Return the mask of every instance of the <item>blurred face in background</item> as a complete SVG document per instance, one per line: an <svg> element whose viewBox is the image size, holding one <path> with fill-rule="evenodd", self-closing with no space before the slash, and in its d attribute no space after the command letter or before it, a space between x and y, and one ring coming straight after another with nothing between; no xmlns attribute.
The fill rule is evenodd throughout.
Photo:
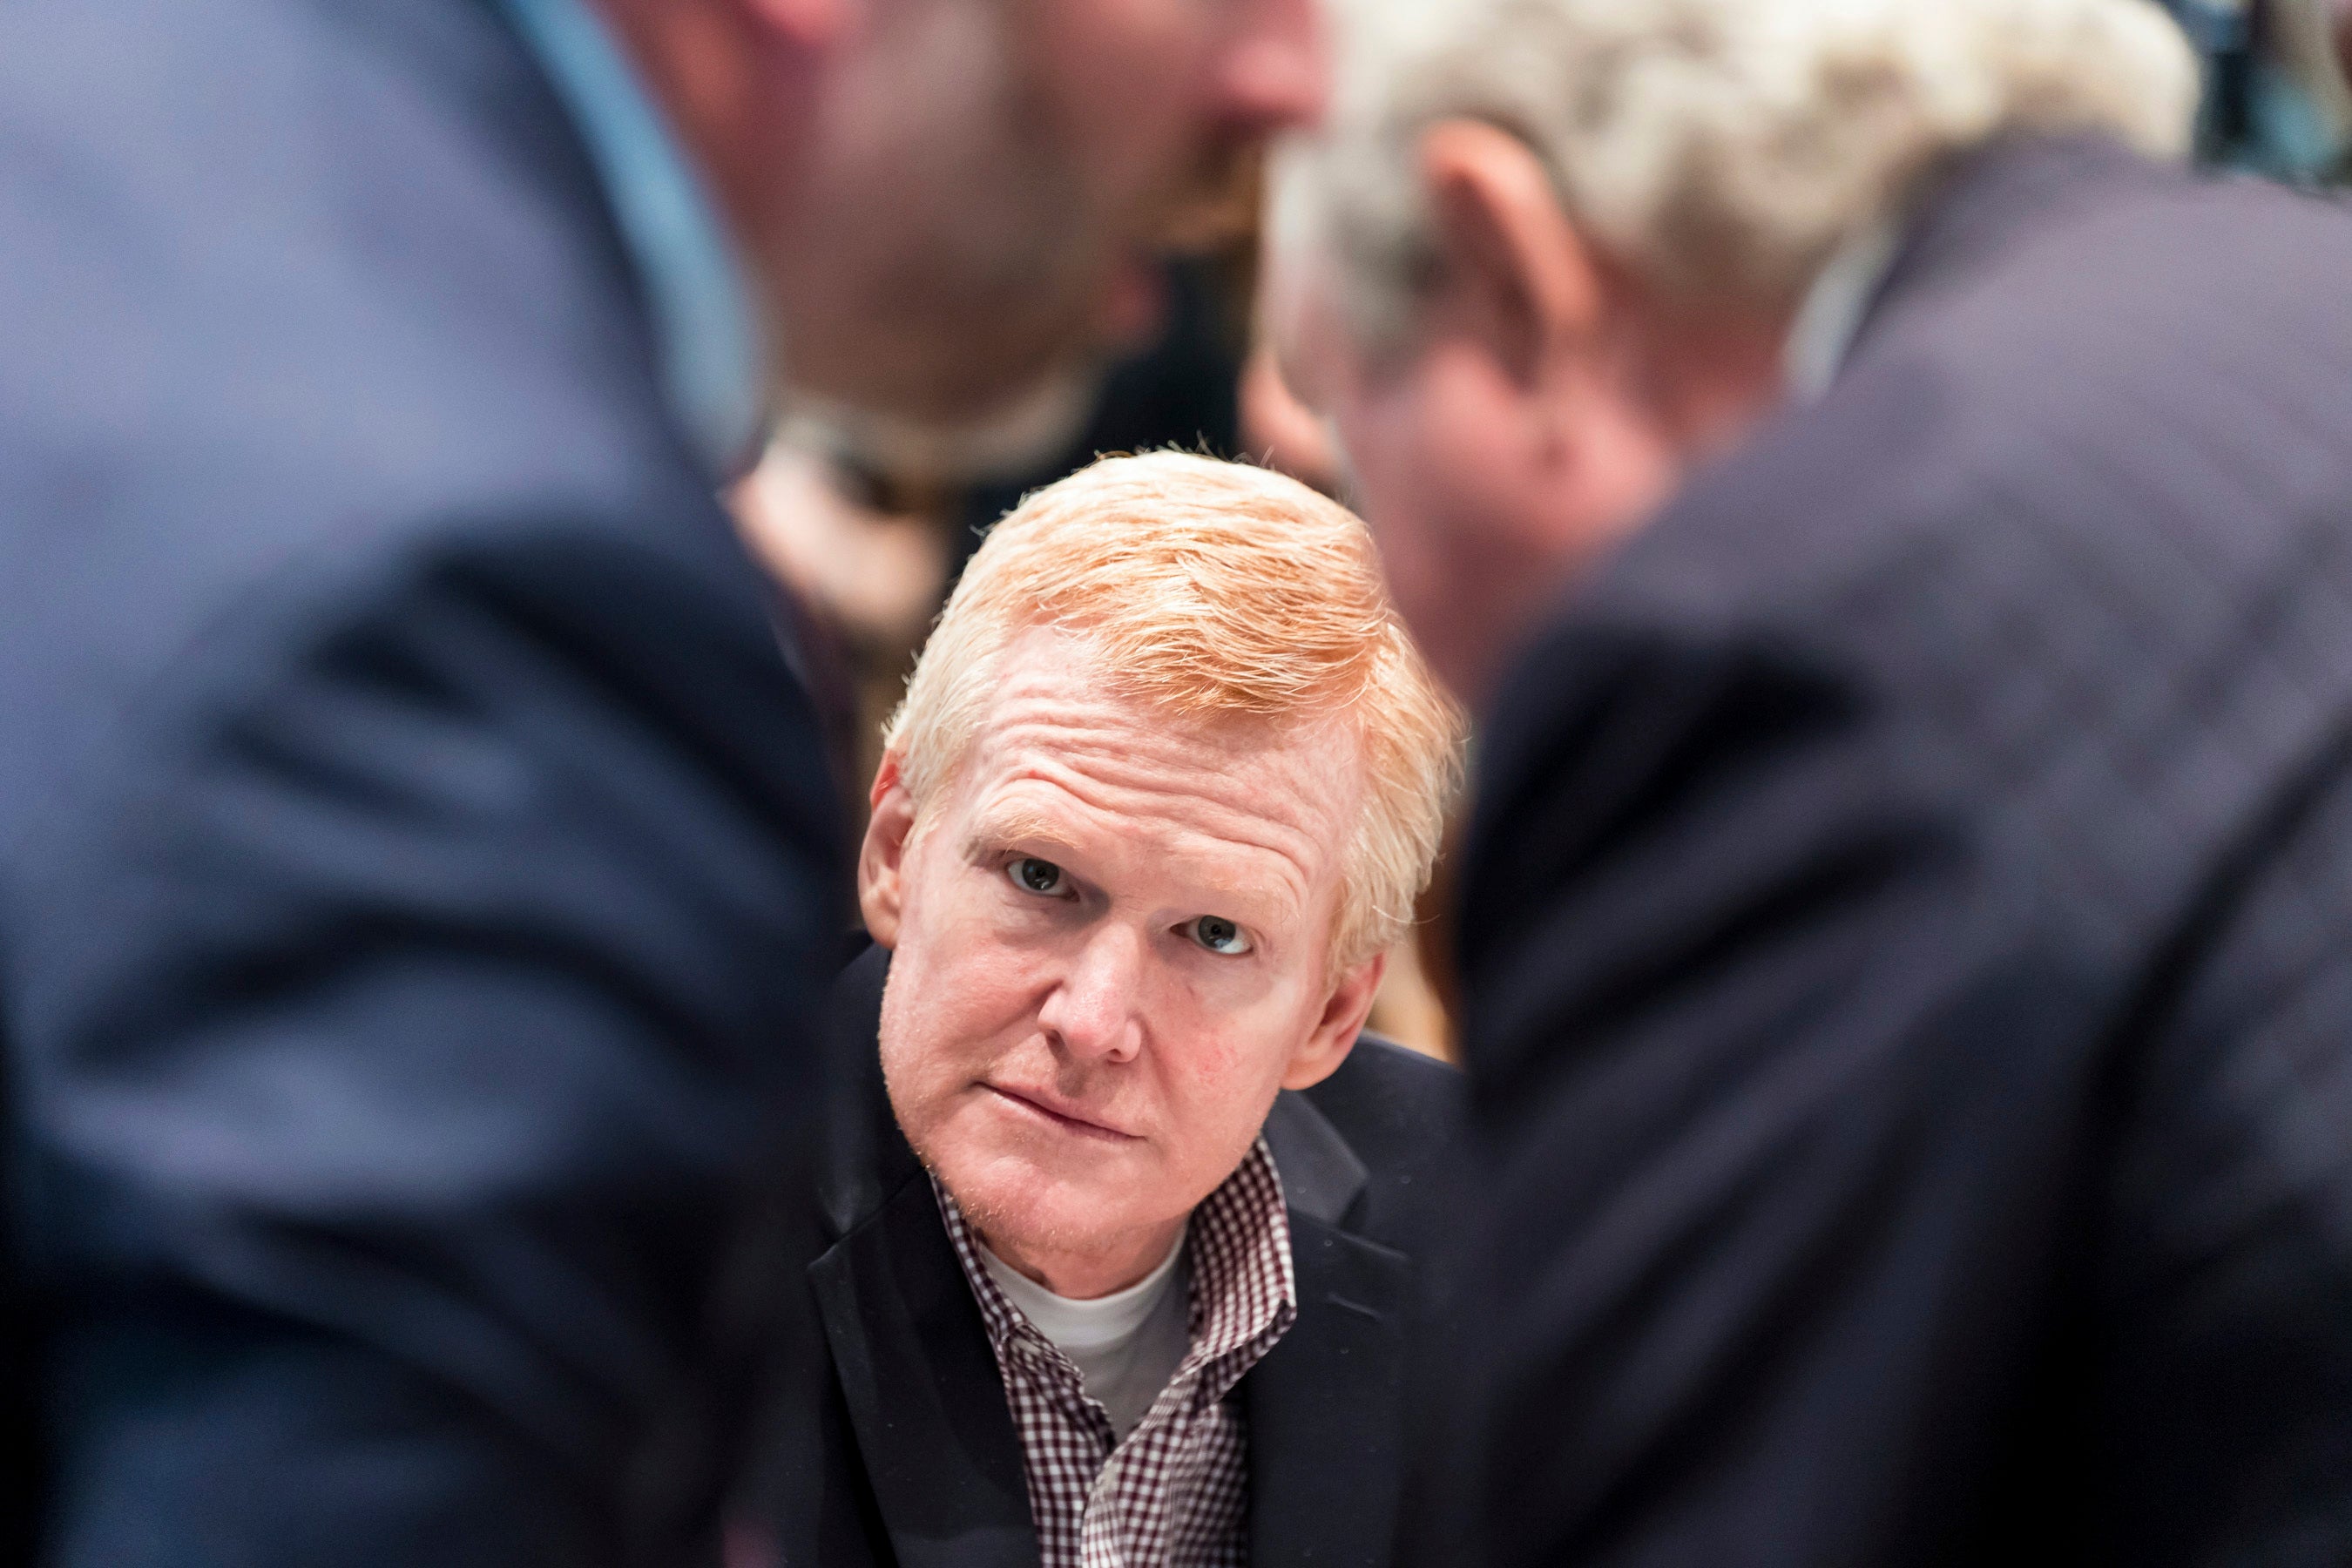
<svg viewBox="0 0 2352 1568"><path fill-rule="evenodd" d="M1670 500L1692 464L1732 443L1779 395L1784 321L1667 310L1587 245L1561 208L1541 162L1511 133L1481 122L1450 121L1433 129L1421 151L1438 254L1433 275L1401 340L1368 345L1351 327L1328 260L1311 250L1278 257L1268 276L1266 315L1294 390L1328 417L1342 453L1348 495L1377 536L1397 606L1432 665L1464 700L1479 707L1573 581Z"/></svg>
<svg viewBox="0 0 2352 1568"><path fill-rule="evenodd" d="M1319 114L1326 75L1316 0L864 0L821 87L811 134L811 177L796 229L811 238L775 258L777 310L795 388L824 401L950 428L981 419L1156 323L1152 256L1198 204L1228 193L1240 165L1275 132Z"/></svg>
<svg viewBox="0 0 2352 1568"><path fill-rule="evenodd" d="M1065 1296L1097 1297L1133 1283L1164 1258L1191 1210L1229 1176L1249 1149L1281 1088L1307 1088L1338 1068L1361 1027L1382 967L1377 957L1334 973L1330 945L1348 848L1362 806L1353 740L1333 722L1181 721L1108 688L1081 639L1050 627L1024 634L1004 657L993 703L959 771L920 817L894 763L885 763L861 868L861 896L872 934L894 952L879 1028L881 1058L894 1110L908 1140L1001 1257Z"/></svg>
<svg viewBox="0 0 2352 1568"><path fill-rule="evenodd" d="M1643 520L1674 487L1677 466L1672 448L1637 407L1579 366L1572 376L1535 376L1530 356L1496 342L1490 330L1461 327L1440 316L1406 349L1372 354L1355 345L1319 291L1295 305L1286 369L1300 395L1327 415L1341 454L1346 496L1377 536L1398 610L1440 677L1474 709L1490 700L1504 668L1579 570Z"/></svg>

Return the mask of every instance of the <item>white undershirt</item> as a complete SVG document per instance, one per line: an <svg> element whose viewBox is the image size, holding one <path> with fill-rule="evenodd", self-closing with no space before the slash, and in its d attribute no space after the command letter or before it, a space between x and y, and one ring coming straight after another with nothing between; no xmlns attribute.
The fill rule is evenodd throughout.
<svg viewBox="0 0 2352 1568"><path fill-rule="evenodd" d="M1058 1296L1018 1272L982 1242L979 1250L983 1266L1004 1296L1079 1370L1087 1394L1105 1408L1117 1436L1122 1440L1138 1426L1181 1363L1189 1347L1190 1291L1183 1262L1185 1236L1181 1233L1167 1258L1138 1284L1104 1298L1081 1300Z"/></svg>

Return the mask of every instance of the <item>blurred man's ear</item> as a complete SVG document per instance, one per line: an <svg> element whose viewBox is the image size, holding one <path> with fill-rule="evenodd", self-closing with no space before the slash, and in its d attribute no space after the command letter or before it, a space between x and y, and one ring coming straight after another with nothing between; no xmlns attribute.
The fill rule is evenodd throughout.
<svg viewBox="0 0 2352 1568"><path fill-rule="evenodd" d="M1293 1056L1281 1087L1294 1090L1308 1089L1325 1080L1344 1063L1369 1016L1385 971L1386 954L1379 955L1344 973L1330 995L1315 1030Z"/></svg>
<svg viewBox="0 0 2352 1568"><path fill-rule="evenodd" d="M902 917L905 859L916 822L915 804L903 778L900 758L895 752L886 755L877 773L870 798L872 813L860 852L857 873L859 902L868 933L877 944L888 950L896 947Z"/></svg>
<svg viewBox="0 0 2352 1568"><path fill-rule="evenodd" d="M1596 332L1604 305L1603 280L1592 254L1565 216L1542 161L1518 137L1481 121L1445 121L1425 132L1421 147L1422 171L1433 213L1440 267L1439 305L1450 327L1482 342L1515 382L1530 391L1539 384L1561 351L1571 350Z"/></svg>

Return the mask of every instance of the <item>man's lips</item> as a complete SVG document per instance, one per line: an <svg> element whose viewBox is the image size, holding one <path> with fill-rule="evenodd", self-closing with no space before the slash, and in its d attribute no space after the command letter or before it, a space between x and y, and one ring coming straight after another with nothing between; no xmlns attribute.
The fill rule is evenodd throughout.
<svg viewBox="0 0 2352 1568"><path fill-rule="evenodd" d="M1051 1096L1036 1090L982 1083L982 1087L1015 1110L1064 1131L1112 1142L1134 1142L1135 1136L1063 1108Z"/></svg>

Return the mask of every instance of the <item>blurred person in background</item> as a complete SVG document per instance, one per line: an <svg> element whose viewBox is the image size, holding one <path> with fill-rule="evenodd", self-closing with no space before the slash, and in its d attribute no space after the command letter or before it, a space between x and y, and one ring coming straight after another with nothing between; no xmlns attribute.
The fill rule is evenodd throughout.
<svg viewBox="0 0 2352 1568"><path fill-rule="evenodd" d="M1484 0L1453 9L1380 5L1349 54L1328 137L1298 149L1279 180L1275 295L1295 383L1328 412L1421 646L1481 713L1477 795L1458 909L1466 1052L1492 1207L1464 1294L1488 1313L1467 1337L1429 1557L1487 1564L2339 1563L2352 1560L2352 224L2329 204L2183 172L2195 79L2179 35L2140 0Z"/></svg>
<svg viewBox="0 0 2352 1568"><path fill-rule="evenodd" d="M1163 209L1319 100L1322 68L1309 0L242 0L206 7L26 1L0 11L0 1025L6 1047L7 1328L12 1550L61 1563L603 1563L628 1552L632 1461L686 1354L740 1165L778 1108L804 1100L814 998L844 916L835 796L788 632L712 496L747 463L781 382L898 420L950 430L1031 399L1127 310Z"/></svg>
<svg viewBox="0 0 2352 1568"><path fill-rule="evenodd" d="M2352 142L2352 80L2347 80L2345 45L2352 39L2352 6L2342 0L2162 0L2179 23L2198 56L2204 86L2195 144L2200 160L2304 185L2341 184Z"/></svg>
<svg viewBox="0 0 2352 1568"><path fill-rule="evenodd" d="M1164 453L1105 462L1035 495L992 531L959 586L891 723L858 875L871 950L842 979L833 1026L844 1100L828 1119L815 1193L791 1192L745 1256L756 1276L726 1387L752 1395L750 1443L730 1457L728 1563L754 1565L1379 1563L1389 1560L1404 1458L1406 1360L1418 1342L1419 1279L1450 1212L1438 1202L1460 1100L1454 1073L1360 1031L1430 868L1460 769L1461 720L1394 620L1363 525L1335 502L1267 471ZM780 1323L814 1312L831 1356L821 1396L809 1399Z"/></svg>

